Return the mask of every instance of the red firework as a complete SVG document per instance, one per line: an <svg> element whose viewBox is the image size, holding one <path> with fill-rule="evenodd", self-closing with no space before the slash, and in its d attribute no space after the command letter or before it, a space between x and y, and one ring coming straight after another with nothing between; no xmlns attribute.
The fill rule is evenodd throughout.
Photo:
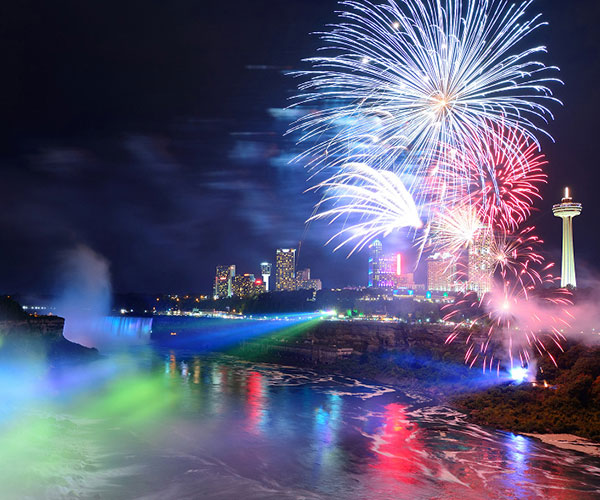
<svg viewBox="0 0 600 500"><path fill-rule="evenodd" d="M484 371L495 369L499 371L501 360L494 354L496 347L507 349L512 369L516 357L522 367L530 364L533 351L549 356L556 365L556 361L546 347L550 341L562 350L561 343L564 339L561 329L569 326L569 321L572 317L568 306L572 305L570 292L565 289L537 287L536 280L512 279L502 281L480 300L475 292L469 292L450 305L445 306L447 313L443 319L457 323L452 333L447 338L446 343L453 342L464 336L466 347L465 362L472 368L479 360ZM555 282L555 277L542 271L536 273L544 285Z"/></svg>
<svg viewBox="0 0 600 500"><path fill-rule="evenodd" d="M439 180L433 182L434 190L453 205L469 203L475 207L482 223L492 228L502 228L506 230L514 230L530 216L534 201L541 198L539 191L541 185L547 181L547 177L542 168L547 162L544 155L539 152L536 145L528 142L526 138L518 132L503 127L488 135L486 140L481 140L477 147L460 151L453 149L446 159L441 162L440 168L449 174L443 185L439 185Z"/></svg>
<svg viewBox="0 0 600 500"><path fill-rule="evenodd" d="M499 270L503 283L510 279L514 279L524 287L534 283L542 284L544 279L537 267L544 264L544 258L540 253L540 247L544 242L534 233L535 227L527 227L514 233L510 233L501 229L496 229L493 233L490 246L490 253L494 262L494 270ZM542 268L542 273L548 270L551 265Z"/></svg>

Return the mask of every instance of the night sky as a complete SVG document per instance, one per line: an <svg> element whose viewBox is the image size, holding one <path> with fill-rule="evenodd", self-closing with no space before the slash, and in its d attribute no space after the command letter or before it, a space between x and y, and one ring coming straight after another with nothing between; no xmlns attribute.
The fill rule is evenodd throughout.
<svg viewBox="0 0 600 500"><path fill-rule="evenodd" d="M335 0L266 0L211 2L204 0L111 0L69 1L26 0L2 4L0 22L2 134L0 138L1 196L0 292L51 292L64 252L83 244L109 261L114 290L148 292L210 292L216 264L236 263L239 272L258 272L259 261L274 260L275 247L302 245L299 267L309 266L327 287L366 283L366 255L360 254L347 260L345 254L322 246L332 231L324 224L305 227L316 197L302 194L308 185L303 167L287 163L295 153L293 139L283 137L290 118L285 109L297 83L285 72L302 67L301 59L313 55L320 41L310 33L335 20ZM598 159L600 99L600 3L596 0L536 0L530 12L541 11L551 26L538 32L536 41L549 47L545 63L559 65L564 86L553 87L565 106L554 108L556 119L547 128L557 142L544 141L550 180L531 220L546 241L545 250L556 258L560 249L560 221L551 215L551 205L559 201L564 184L570 186L576 200L584 204L583 214L575 220L575 249L580 281L599 272L600 218Z"/></svg>

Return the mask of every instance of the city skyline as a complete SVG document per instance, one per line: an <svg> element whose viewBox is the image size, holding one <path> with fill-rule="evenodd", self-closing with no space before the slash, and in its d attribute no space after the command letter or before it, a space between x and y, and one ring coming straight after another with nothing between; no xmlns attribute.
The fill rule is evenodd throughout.
<svg viewBox="0 0 600 500"><path fill-rule="evenodd" d="M538 498L561 500L600 494L600 233L592 224L600 215L593 189L600 179L594 146L600 105L597 77L600 72L600 0L398 0L62 1L29 0L4 4L0 34L3 65L0 149L0 290L1 498L313 499Z"/></svg>
<svg viewBox="0 0 600 500"><path fill-rule="evenodd" d="M74 24L66 24L47 5L11 6L16 15L5 45L21 47L19 62L9 57L7 71L18 76L23 85L17 89L9 86L7 95L15 95L6 118L0 160L4 176L0 193L10 209L0 215L0 226L9 245L2 245L0 279L4 292L52 292L66 252L82 244L108 263L115 291L208 290L217 264L236 261L243 270L263 261L271 248L300 246L300 266L310 262L313 273L334 287L363 283L368 254L364 251L346 259L347 253L324 245L333 229L323 221L304 226L319 196L304 192L306 173L301 166L288 163L295 151L293 139L283 135L294 113L285 108L296 84L286 73L302 66L301 59L314 52L319 40L307 34L335 18L336 1L292 0L286 3L269 1L260 9L234 1L239 15L231 16L212 6L196 7L189 1L186 17L152 4L141 13L127 10L120 14L132 22L117 25L111 4L90 6L90 16L79 11L67 12ZM543 12L551 27L545 30L545 40L566 84L556 92L565 105L555 110L556 118L548 127L556 141L543 140L550 178L530 220L536 225L552 260L560 266L561 230L550 210L566 184L577 200L586 206L575 232L576 257L580 280L599 274L594 258L600 235L588 229L600 212L589 187L595 183L593 133L598 104L594 74L597 68L598 34L586 23L590 7L585 2L546 1ZM59 84L47 85L43 77L45 64L53 64L59 82L70 82L65 93ZM132 52L113 58L114 39L129 39ZM75 26L77 19L93 19L85 46ZM396 244L410 262L410 243L392 235L385 243ZM199 33L196 26L208 14L216 28ZM36 34L50 43L11 43ZM99 77L86 71L93 64L110 84L98 85ZM32 28L35 8L46 15L44 21ZM241 45L228 37L231 30L249 42ZM209 47L219 45L223 51L217 57ZM161 34L161 48L156 47L156 32ZM206 67L216 77L205 80ZM133 33L124 24L139 26ZM159 27L152 19L164 19Z"/></svg>
<svg viewBox="0 0 600 500"><path fill-rule="evenodd" d="M481 297L492 290L496 272L495 258L490 254L494 237L493 232L483 231L456 255L448 252L430 251L428 255L422 258L411 272L407 271L402 253L397 251L384 251L383 244L378 237L367 246L368 257L367 278L366 285L358 284L357 287L389 289L391 290L410 289L411 293L420 288L429 292L463 292L474 291ZM577 287L576 281L572 218L581 213L582 207L580 203L574 203L567 186L560 204L553 205L552 213L563 220L561 272L559 276L561 287ZM275 270L275 291L291 291L297 289L302 281L306 283L310 282L310 269L298 270L296 263L296 249L276 249ZM230 284L228 294L218 293L223 274L226 269L232 269L235 276L235 266L217 266L214 289L214 298L232 296ZM260 287L260 294L269 291L268 282L273 264L263 261L260 265L263 280L255 283ZM415 282L414 273L420 268L425 270L425 281ZM319 284L315 291L322 289L320 279Z"/></svg>

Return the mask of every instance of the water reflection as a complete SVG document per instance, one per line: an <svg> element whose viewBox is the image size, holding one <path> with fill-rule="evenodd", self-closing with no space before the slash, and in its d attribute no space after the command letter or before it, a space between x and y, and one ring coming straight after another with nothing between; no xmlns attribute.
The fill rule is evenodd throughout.
<svg viewBox="0 0 600 500"><path fill-rule="evenodd" d="M257 434L261 433L266 422L267 416L267 410L266 405L267 401L267 397L265 393L265 387L263 379L263 375L256 371L249 371L246 379L247 395L246 401L247 411L247 423L245 427L247 431Z"/></svg>
<svg viewBox="0 0 600 500"><path fill-rule="evenodd" d="M299 488L304 492L343 498L434 498L530 498L567 499L600 493L600 461L546 447L526 437L501 433L492 433L464 422L459 414L450 410L416 402L397 392L387 392L376 386L368 386L347 379L326 377L293 369L247 363L230 358L178 357L172 350L166 356L169 377L176 371L184 383L196 389L182 398L194 398L194 411L185 416L189 425L210 428L215 437L198 444L204 452L216 457L235 473L268 484L274 481L284 489Z"/></svg>
<svg viewBox="0 0 600 500"><path fill-rule="evenodd" d="M418 437L417 423L410 421L406 414L406 406L398 403L393 403L385 406L384 417L384 423L380 432L372 442L371 448L376 454L376 461L370 466L382 474L380 475L387 480L391 479L407 483L415 483L418 477L417 473L421 469L419 452L423 446Z"/></svg>
<svg viewBox="0 0 600 500"><path fill-rule="evenodd" d="M386 388L341 377L332 377L303 370L243 362L227 356L204 356L172 350L159 352L145 352L119 360L110 357L95 364L51 377L41 385L48 389L42 405L38 387L34 394L38 406L18 414L13 411L0 420L0 470L1 498L236 498L310 499L333 498L378 500L391 498L424 499L538 498L567 500L600 497L600 460L549 447L528 438L489 430L468 423L456 411ZM11 383L23 393L31 384L19 384Z"/></svg>

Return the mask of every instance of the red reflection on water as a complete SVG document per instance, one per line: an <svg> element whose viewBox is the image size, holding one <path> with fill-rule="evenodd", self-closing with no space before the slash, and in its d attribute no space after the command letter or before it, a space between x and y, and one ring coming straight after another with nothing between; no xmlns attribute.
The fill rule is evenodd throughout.
<svg viewBox="0 0 600 500"><path fill-rule="evenodd" d="M175 354L171 351L169 358L169 372L172 379L176 376L176 359Z"/></svg>
<svg viewBox="0 0 600 500"><path fill-rule="evenodd" d="M229 375L229 370L227 366L221 366L219 372L219 388L220 392L227 394L231 393L230 392L230 388L228 383Z"/></svg>
<svg viewBox="0 0 600 500"><path fill-rule="evenodd" d="M370 466L381 473L385 479L393 479L410 484L418 482L418 472L422 469L420 453L423 449L423 445L418 438L418 426L407 418L405 413L406 407L396 402L385 407L383 430L378 434L370 449L377 454L377 461Z"/></svg>
<svg viewBox="0 0 600 500"><path fill-rule="evenodd" d="M263 386L263 376L259 373L254 371L249 373L246 381L247 393L247 403L248 417L246 425L246 430L254 433L258 433L262 430L260 428L264 412L264 406L265 396Z"/></svg>
<svg viewBox="0 0 600 500"><path fill-rule="evenodd" d="M194 357L193 374L193 380L194 384L199 384L200 382L200 370L201 366L200 361L198 357L196 357L195 359Z"/></svg>

